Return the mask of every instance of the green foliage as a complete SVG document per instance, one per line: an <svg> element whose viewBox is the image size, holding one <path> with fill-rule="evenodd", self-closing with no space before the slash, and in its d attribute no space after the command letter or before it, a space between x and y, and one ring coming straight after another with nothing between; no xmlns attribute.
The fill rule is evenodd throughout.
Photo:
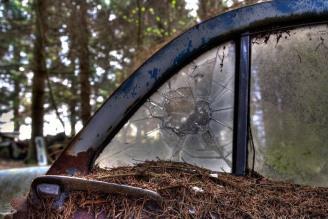
<svg viewBox="0 0 328 219"><path fill-rule="evenodd" d="M143 61L156 49L177 34L182 32L196 23L198 18L190 15L190 10L186 8L186 0L94 0L86 1L87 13L86 23L87 29L87 37L89 54L87 59L90 71L91 99L93 111L128 77L133 69ZM44 1L46 8L42 20L45 21L46 27L43 32L45 40L44 45L46 63L47 81L45 91L45 101L44 105L46 115L58 109L59 116L66 121L71 121L72 127L80 118L81 101L79 97L81 90L79 83L80 70L79 65L83 60L79 60L79 53L81 49L80 40L82 35L79 17L79 9L82 1L74 0L62 0L58 1ZM35 4L34 0L7 0L0 3L0 81L1 85L0 90L1 98L0 113L16 110L17 114L14 119L19 127L31 114L32 77L35 72L33 65L34 58L33 52L37 27L35 21L36 17ZM215 9L220 10L221 5L217 4ZM65 112L65 108L70 112Z"/></svg>
<svg viewBox="0 0 328 219"><path fill-rule="evenodd" d="M20 1L6 1L0 7L0 58L0 78L2 86L1 87L1 99L0 114L11 110L18 111L21 105L21 112L28 111L27 107L22 100L22 97L29 87L27 83L27 78L25 73L23 72L29 69L28 62L28 58L27 54L31 52L30 41L28 37L30 33L29 25L31 21L28 15L29 11L28 5L24 6ZM23 122L23 118L14 118L14 122L15 126ZM19 34L20 39L16 39Z"/></svg>

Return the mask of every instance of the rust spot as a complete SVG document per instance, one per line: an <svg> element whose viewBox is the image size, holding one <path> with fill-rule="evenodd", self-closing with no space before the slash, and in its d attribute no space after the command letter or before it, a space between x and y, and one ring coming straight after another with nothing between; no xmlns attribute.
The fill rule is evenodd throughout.
<svg viewBox="0 0 328 219"><path fill-rule="evenodd" d="M47 175L75 175L79 174L84 175L88 173L89 173L90 167L90 162L94 156L95 152L92 148L89 148L88 151L81 152L76 155L78 156L73 156L68 154L64 152L56 161L50 168L47 173Z"/></svg>

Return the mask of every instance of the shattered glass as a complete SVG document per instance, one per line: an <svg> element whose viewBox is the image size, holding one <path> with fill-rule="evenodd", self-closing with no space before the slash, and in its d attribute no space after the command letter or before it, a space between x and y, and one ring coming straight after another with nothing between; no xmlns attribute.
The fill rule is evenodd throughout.
<svg viewBox="0 0 328 219"><path fill-rule="evenodd" d="M130 165L147 160L168 160L185 162L216 171L224 171L228 172L231 170L233 122L235 55L235 48L233 43L229 42L205 53L183 68L155 92L130 119L105 148L94 164L102 168L111 168L121 166Z"/></svg>
<svg viewBox="0 0 328 219"><path fill-rule="evenodd" d="M296 183L320 186L328 186L328 82L328 26L324 24L281 31L254 36L252 41L251 96L251 125L255 150L251 146L249 155L251 167L255 154L255 170L261 174L276 180L288 180Z"/></svg>

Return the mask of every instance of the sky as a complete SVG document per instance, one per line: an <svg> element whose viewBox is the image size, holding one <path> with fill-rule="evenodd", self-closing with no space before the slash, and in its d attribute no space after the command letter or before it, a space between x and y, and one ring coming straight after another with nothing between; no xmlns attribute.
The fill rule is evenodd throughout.
<svg viewBox="0 0 328 219"><path fill-rule="evenodd" d="M191 10L191 15L195 17L197 16L198 2L198 0L186 0L186 8Z"/></svg>

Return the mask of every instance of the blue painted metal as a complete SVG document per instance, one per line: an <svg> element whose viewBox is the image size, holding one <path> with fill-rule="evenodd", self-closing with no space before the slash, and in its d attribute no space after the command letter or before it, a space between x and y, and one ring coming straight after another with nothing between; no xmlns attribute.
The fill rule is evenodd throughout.
<svg viewBox="0 0 328 219"><path fill-rule="evenodd" d="M291 1L283 0L276 0L242 8L225 13L199 24L190 29L172 41L150 58L126 80L102 106L90 120L87 125L73 140L64 152L52 166L47 174L66 174L68 169L72 173L76 172L87 173L90 169L94 158L112 138L124 123L137 109L145 100L149 96L164 82L186 64L199 55L209 49L229 39L239 38L243 32L252 31L258 31L264 29L308 22L321 21L328 18L328 1L324 0L295 0Z"/></svg>
<svg viewBox="0 0 328 219"><path fill-rule="evenodd" d="M251 40L248 34L241 37L240 41L237 45L237 52L239 52L239 58L237 54L236 67L237 75L236 73L235 104L234 127L233 159L233 163L232 172L236 175L245 175L247 167L247 157L248 131L249 117L249 96L250 74L250 67L251 45Z"/></svg>

